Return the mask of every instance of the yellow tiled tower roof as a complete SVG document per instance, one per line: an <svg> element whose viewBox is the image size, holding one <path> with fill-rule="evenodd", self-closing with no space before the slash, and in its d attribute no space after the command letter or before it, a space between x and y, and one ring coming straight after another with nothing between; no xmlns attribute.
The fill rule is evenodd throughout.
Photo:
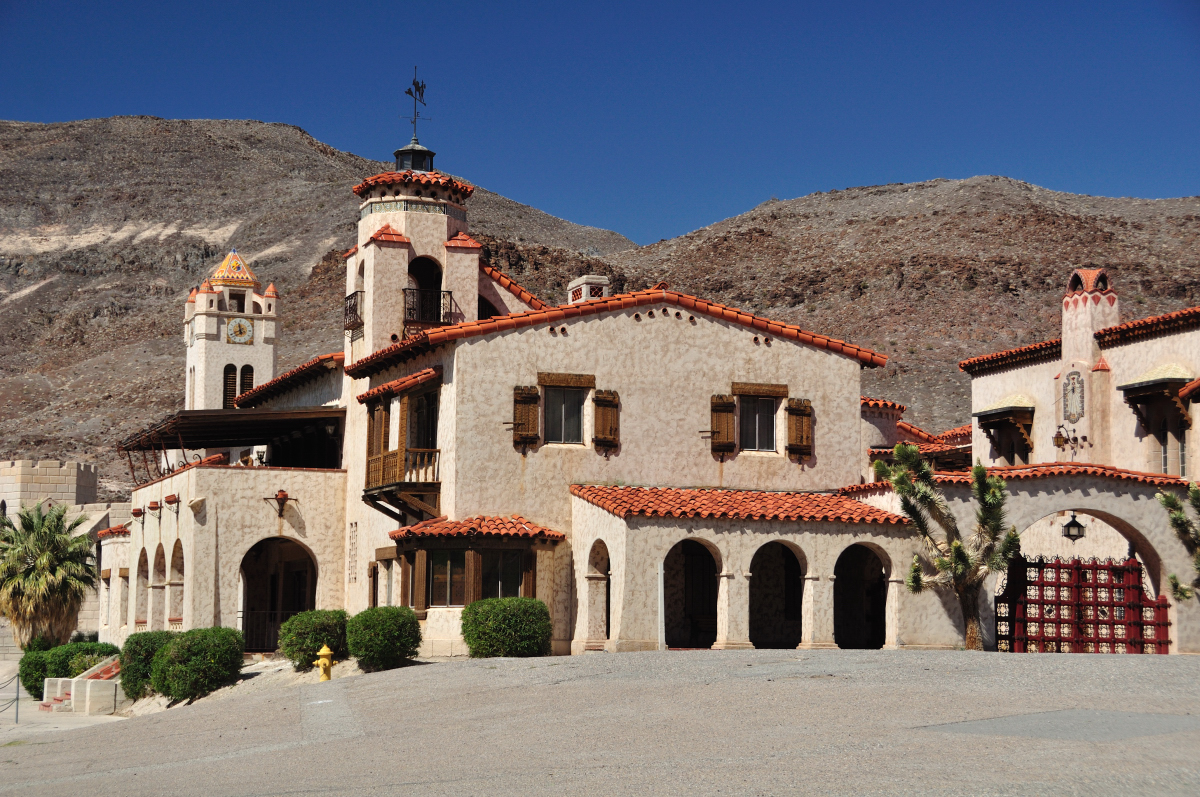
<svg viewBox="0 0 1200 797"><path fill-rule="evenodd" d="M257 292L260 287L260 282L234 248L228 254L210 277L210 281L213 286L247 287L252 288Z"/></svg>

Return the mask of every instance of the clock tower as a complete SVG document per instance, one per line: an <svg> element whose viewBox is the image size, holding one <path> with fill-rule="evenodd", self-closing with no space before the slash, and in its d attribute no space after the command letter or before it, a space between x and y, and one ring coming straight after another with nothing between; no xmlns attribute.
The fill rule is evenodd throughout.
<svg viewBox="0 0 1200 797"><path fill-rule="evenodd" d="M273 284L260 294L261 284L236 250L232 250L200 288L191 291L186 304L184 330L186 353L185 409L232 409L236 396L274 377L276 366L275 352L278 294Z"/></svg>

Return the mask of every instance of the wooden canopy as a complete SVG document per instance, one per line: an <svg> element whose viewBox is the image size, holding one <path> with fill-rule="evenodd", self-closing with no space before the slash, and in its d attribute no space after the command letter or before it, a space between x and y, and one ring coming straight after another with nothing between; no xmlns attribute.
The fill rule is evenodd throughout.
<svg viewBox="0 0 1200 797"><path fill-rule="evenodd" d="M346 408L319 406L287 410L251 409L189 410L178 412L122 440L117 447L120 452L139 451L188 450L233 448L267 444L273 440L318 424L336 424L340 427L345 418Z"/></svg>

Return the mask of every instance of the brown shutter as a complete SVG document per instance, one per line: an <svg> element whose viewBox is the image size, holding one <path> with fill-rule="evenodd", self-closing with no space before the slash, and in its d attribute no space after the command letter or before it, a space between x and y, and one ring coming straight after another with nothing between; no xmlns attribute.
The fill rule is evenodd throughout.
<svg viewBox="0 0 1200 797"><path fill-rule="evenodd" d="M423 620L427 618L428 588L427 584L428 568L427 550L421 549L415 552L415 560L413 564L412 574L413 584L412 589L414 610L418 619Z"/></svg>
<svg viewBox="0 0 1200 797"><path fill-rule="evenodd" d="M234 401L237 396L237 367L232 364L228 364L224 370L223 409L230 409L234 408Z"/></svg>
<svg viewBox="0 0 1200 797"><path fill-rule="evenodd" d="M404 394L398 401L398 432L396 450L403 452L407 450L408 417L410 398L408 394Z"/></svg>
<svg viewBox="0 0 1200 797"><path fill-rule="evenodd" d="M734 418L736 406L734 397L726 395L712 395L711 400L711 449L713 453L729 453L735 450Z"/></svg>
<svg viewBox="0 0 1200 797"><path fill-rule="evenodd" d="M379 440L377 450L380 454L389 451L390 425L390 413L391 397L386 397L379 403L379 422L378 426Z"/></svg>
<svg viewBox="0 0 1200 797"><path fill-rule="evenodd" d="M538 407L539 401L539 388L535 386L516 386L514 390L513 435L513 445L521 447L538 443L539 439Z"/></svg>
<svg viewBox="0 0 1200 797"><path fill-rule="evenodd" d="M472 549L467 549L465 553L465 568L466 592L464 605L468 605L482 598L482 557L479 551Z"/></svg>
<svg viewBox="0 0 1200 797"><path fill-rule="evenodd" d="M531 550L523 553L524 565L522 576L521 597L530 598L536 598L536 581L537 555L536 551Z"/></svg>
<svg viewBox="0 0 1200 797"><path fill-rule="evenodd" d="M619 396L617 392L597 390L594 395L593 400L595 408L595 418L593 443L597 450L603 453L612 452L620 446L619 403Z"/></svg>
<svg viewBox="0 0 1200 797"><path fill-rule="evenodd" d="M787 406L788 432L787 452L804 458L812 456L814 450L813 427L813 413L811 402L807 399L788 399Z"/></svg>

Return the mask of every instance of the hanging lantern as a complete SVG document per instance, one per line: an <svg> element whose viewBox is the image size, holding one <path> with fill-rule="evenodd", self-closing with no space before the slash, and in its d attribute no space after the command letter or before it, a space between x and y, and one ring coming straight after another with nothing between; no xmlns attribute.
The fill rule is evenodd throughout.
<svg viewBox="0 0 1200 797"><path fill-rule="evenodd" d="M1072 512L1071 519L1062 526L1062 535L1073 542L1083 538L1086 530L1083 524L1078 521L1074 512Z"/></svg>
<svg viewBox="0 0 1200 797"><path fill-rule="evenodd" d="M1054 446L1060 449L1064 448L1068 442L1068 438L1063 433L1060 427L1056 432L1052 440Z"/></svg>

